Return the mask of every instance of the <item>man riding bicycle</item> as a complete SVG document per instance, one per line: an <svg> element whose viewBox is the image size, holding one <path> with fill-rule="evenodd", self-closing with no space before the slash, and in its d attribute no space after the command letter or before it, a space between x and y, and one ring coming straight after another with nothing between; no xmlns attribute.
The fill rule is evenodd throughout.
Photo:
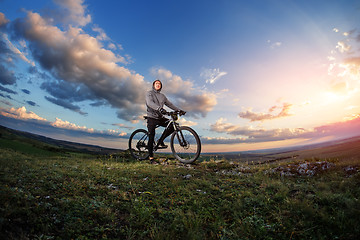
<svg viewBox="0 0 360 240"><path fill-rule="evenodd" d="M160 92L162 88L162 82L159 80L155 80L152 85L152 90L148 91L146 95L147 117L147 126L149 134L148 148L149 152L149 160L152 161L154 160L153 153L153 145L155 134L155 130L157 126L161 126L166 127L169 119L168 119L163 116L167 111L163 107L165 105L171 109L180 111L184 114L186 113L180 109L173 104L167 99L165 95ZM162 148L168 148L164 143L165 138L173 133L174 129L170 128L163 133L159 140L159 147Z"/></svg>

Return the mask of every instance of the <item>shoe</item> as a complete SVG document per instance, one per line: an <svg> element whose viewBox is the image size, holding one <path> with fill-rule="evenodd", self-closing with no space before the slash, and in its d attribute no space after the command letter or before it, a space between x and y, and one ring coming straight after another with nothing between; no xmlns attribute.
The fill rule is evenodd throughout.
<svg viewBox="0 0 360 240"><path fill-rule="evenodd" d="M167 148L168 146L163 143L165 142L161 142L159 145L159 148Z"/></svg>
<svg viewBox="0 0 360 240"><path fill-rule="evenodd" d="M150 158L150 164L157 165L159 164L156 160L152 158L151 160Z"/></svg>

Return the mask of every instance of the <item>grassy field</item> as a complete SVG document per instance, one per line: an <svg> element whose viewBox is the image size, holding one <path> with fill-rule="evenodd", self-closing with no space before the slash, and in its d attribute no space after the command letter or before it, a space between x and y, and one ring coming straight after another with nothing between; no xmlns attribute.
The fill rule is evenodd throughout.
<svg viewBox="0 0 360 240"><path fill-rule="evenodd" d="M2 138L0 153L0 239L7 239L358 239L360 235L360 157L355 157L343 160L338 158L326 159L309 158L305 160L293 159L286 162L256 165L232 164L226 161L210 161L198 163L194 165L182 165L171 160L165 161L158 165L153 165L146 161L140 162L133 161L126 152L115 155L93 155L71 152L55 148ZM304 166L304 162L308 162L312 167L313 174L309 175L299 169ZM321 169L323 162L329 167Z"/></svg>

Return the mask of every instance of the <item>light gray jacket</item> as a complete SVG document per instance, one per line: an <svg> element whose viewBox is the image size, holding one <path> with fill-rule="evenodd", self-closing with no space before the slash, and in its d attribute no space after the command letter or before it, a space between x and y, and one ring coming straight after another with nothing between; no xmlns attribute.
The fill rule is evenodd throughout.
<svg viewBox="0 0 360 240"><path fill-rule="evenodd" d="M174 110L181 110L173 104L168 100L164 94L160 93L161 89L158 91L156 91L153 86L153 89L147 92L146 96L147 116L151 118L160 119L164 116L160 113L160 109L164 107L164 105Z"/></svg>

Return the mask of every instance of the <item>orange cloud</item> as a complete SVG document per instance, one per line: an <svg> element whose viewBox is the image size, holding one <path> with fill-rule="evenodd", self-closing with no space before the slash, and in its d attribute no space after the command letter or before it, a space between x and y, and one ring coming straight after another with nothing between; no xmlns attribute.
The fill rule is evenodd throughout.
<svg viewBox="0 0 360 240"><path fill-rule="evenodd" d="M210 131L221 133L225 133L237 137L233 138L203 138L204 143L219 144L264 142L279 141L293 139L317 139L325 137L335 138L346 138L360 135L360 114L358 114L353 116L347 121L333 123L316 127L312 129L296 128L292 129L288 128L278 129L257 129L246 126L240 126L225 122L226 119L221 118L214 124L210 125Z"/></svg>
<svg viewBox="0 0 360 240"><path fill-rule="evenodd" d="M27 111L25 107L24 106L17 109L13 108L12 108L9 110L1 110L0 114L6 117L10 117L11 118L27 120L30 119L42 121L47 121L46 119L41 117L34 113L30 111Z"/></svg>
<svg viewBox="0 0 360 240"><path fill-rule="evenodd" d="M257 121L261 121L268 120L285 117L290 116L292 115L289 112L292 106L292 104L286 103L284 103L282 107L277 106L273 106L269 109L268 113L255 113L250 110L248 110L244 112L239 113L239 117L243 118L248 119L252 122ZM281 108L279 109L281 109L279 113L274 115L272 114L271 113L275 111L277 109Z"/></svg>
<svg viewBox="0 0 360 240"><path fill-rule="evenodd" d="M90 129L84 126L79 126L73 123L67 122L69 121L64 121L58 118L56 118L55 122L51 123L52 126L65 129L69 129L76 130L85 131L91 133L95 132L93 128L90 128Z"/></svg>

